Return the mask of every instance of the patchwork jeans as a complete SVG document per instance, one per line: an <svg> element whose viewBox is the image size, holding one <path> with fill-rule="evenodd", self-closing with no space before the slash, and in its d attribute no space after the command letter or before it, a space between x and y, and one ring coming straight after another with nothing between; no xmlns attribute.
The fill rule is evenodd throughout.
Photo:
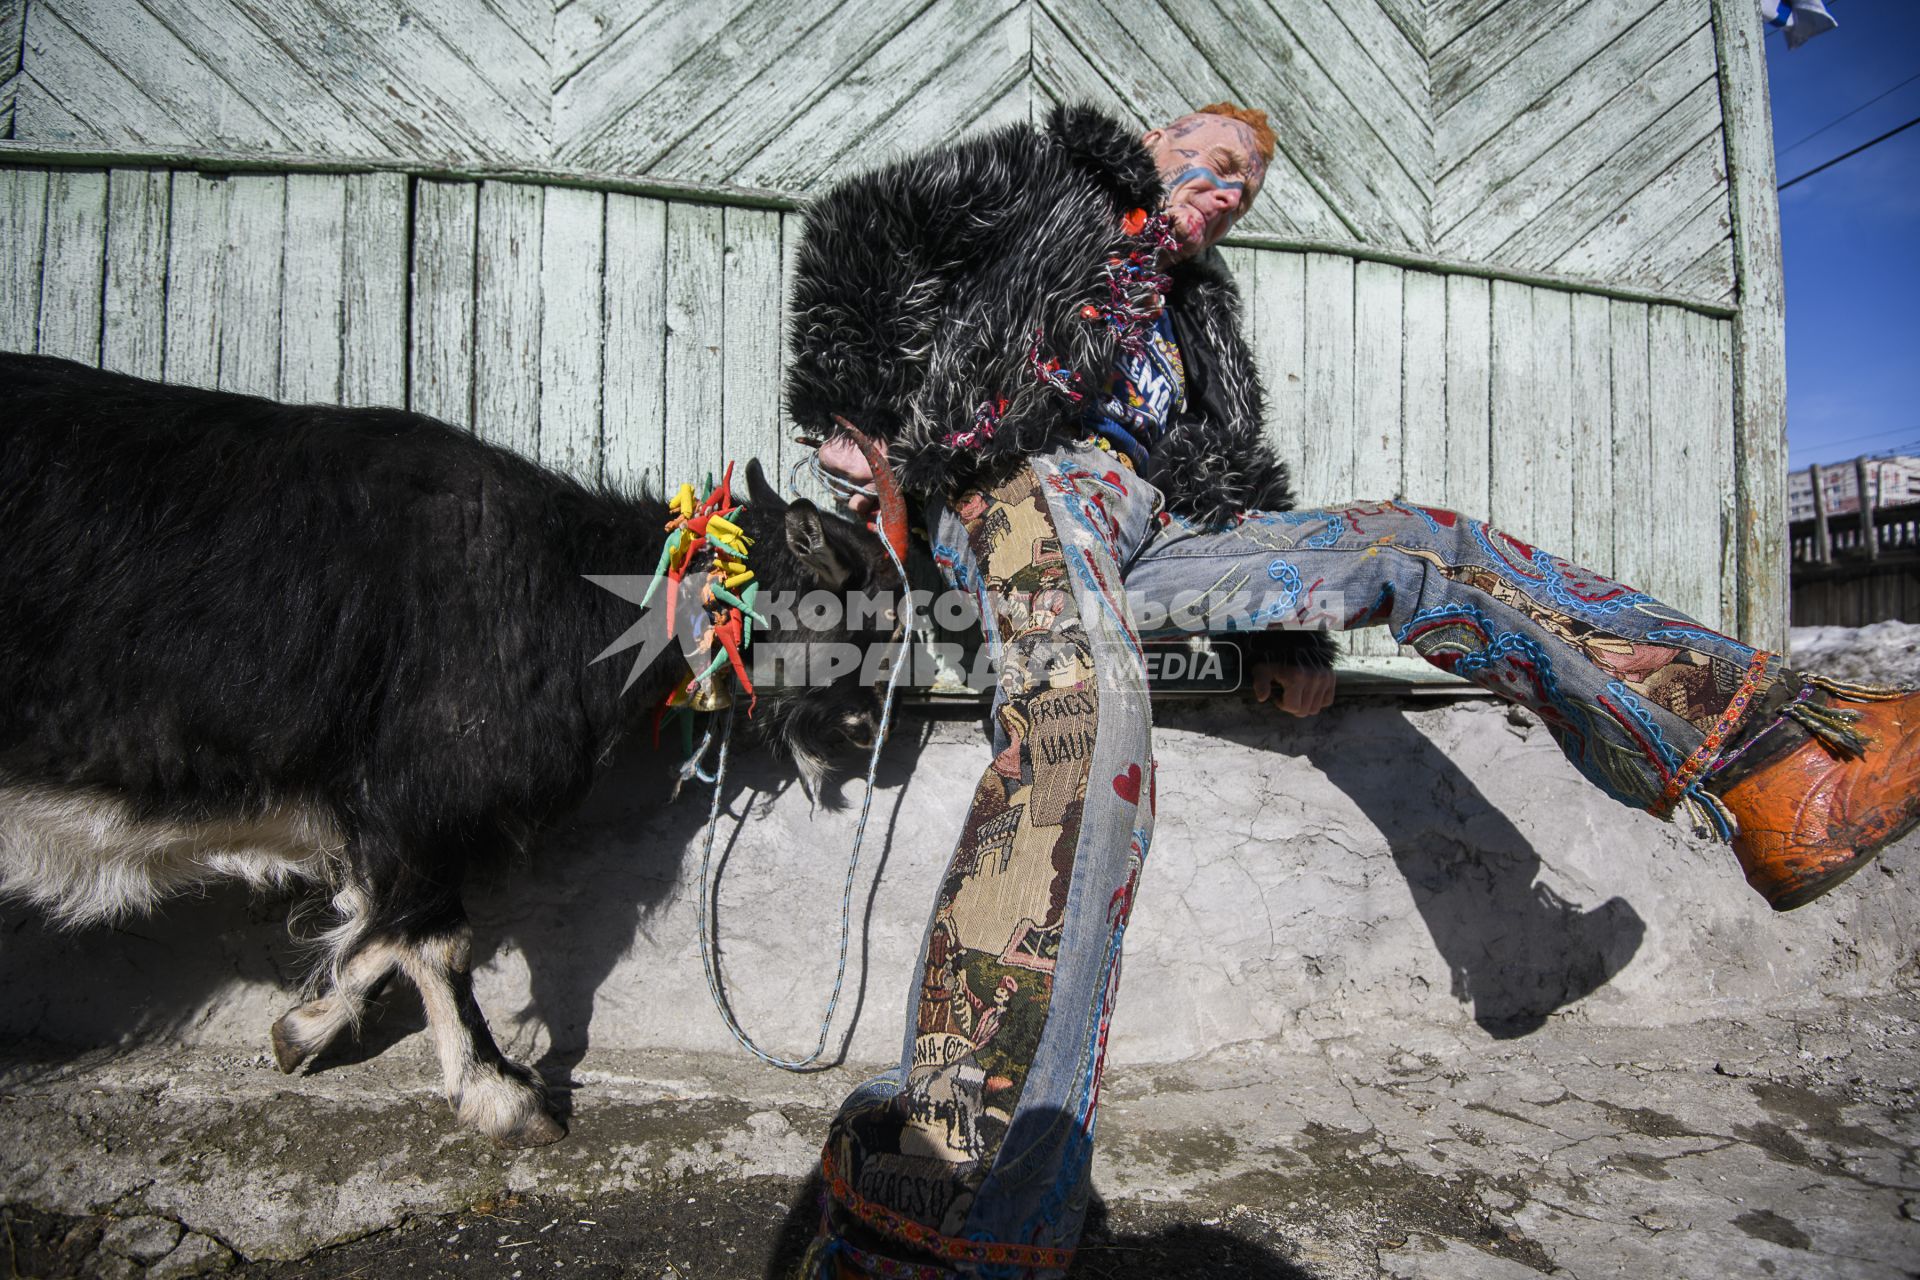
<svg viewBox="0 0 1920 1280"><path fill-rule="evenodd" d="M1206 532L1163 512L1160 494L1105 451L1086 445L1039 455L998 487L961 495L935 522L935 559L954 586L977 594L985 636L1000 664L992 750L938 893L910 1000L900 1066L854 1091L833 1123L821 1163L826 1184L822 1235L809 1255L808 1276L1059 1276L1069 1264L1089 1204L1092 1142L1124 933L1154 823L1154 770L1141 632L1383 624L1432 663L1536 712L1577 770L1619 801L1666 816L1690 799L1756 696L1783 676L1779 656L1745 646L1642 594L1454 512L1386 501L1313 511L1249 512L1231 529Z"/></svg>

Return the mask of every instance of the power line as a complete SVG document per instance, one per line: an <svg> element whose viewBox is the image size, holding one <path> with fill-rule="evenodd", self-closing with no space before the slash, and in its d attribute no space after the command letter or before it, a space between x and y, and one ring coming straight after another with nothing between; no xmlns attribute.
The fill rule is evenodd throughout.
<svg viewBox="0 0 1920 1280"><path fill-rule="evenodd" d="M1920 80L1920 71L1873 98L1838 117L1789 145L1776 151L1776 155L1782 155L1803 145L1809 141L1917 80Z"/></svg>
<svg viewBox="0 0 1920 1280"><path fill-rule="evenodd" d="M1891 130L1781 184L1777 187L1777 191L1783 191L1844 161L1920 123L1920 115Z"/></svg>
<svg viewBox="0 0 1920 1280"><path fill-rule="evenodd" d="M1810 443L1804 448L1828 448L1836 446L1880 439L1889 436L1903 435L1915 429L1915 423L1898 427L1889 428L1832 439L1825 439Z"/></svg>

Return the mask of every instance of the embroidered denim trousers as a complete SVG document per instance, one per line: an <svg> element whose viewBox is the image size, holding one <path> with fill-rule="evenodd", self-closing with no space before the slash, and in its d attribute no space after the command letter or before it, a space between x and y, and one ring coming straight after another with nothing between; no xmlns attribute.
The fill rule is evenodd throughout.
<svg viewBox="0 0 1920 1280"><path fill-rule="evenodd" d="M1059 1276L1069 1264L1090 1197L1089 1168L1107 1036L1118 989L1122 941L1155 816L1150 714L1139 637L1143 632L1383 624L1432 663L1534 710L1579 772L1620 801L1667 816L1690 797L1754 696L1781 676L1780 659L1712 631L1647 596L1454 512L1385 501L1316 511L1249 512L1231 529L1207 532L1161 512L1160 494L1105 452L1088 445L1037 456L998 487L962 495L935 522L935 558L953 585L974 593L1000 670L992 752L941 885L913 982L900 1066L856 1089L835 1119L823 1155L823 1231L808 1259L808 1276Z"/></svg>

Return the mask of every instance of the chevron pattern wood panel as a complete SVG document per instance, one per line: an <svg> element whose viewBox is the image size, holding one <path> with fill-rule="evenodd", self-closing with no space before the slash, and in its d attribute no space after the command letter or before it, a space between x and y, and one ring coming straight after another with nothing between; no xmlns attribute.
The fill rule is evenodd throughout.
<svg viewBox="0 0 1920 1280"><path fill-rule="evenodd" d="M1088 99L1117 105L1138 124L1160 123L1199 103L1225 97L1266 109L1281 136L1267 201L1249 218L1248 229L1356 239L1377 244L1424 248L1428 242L1426 212L1432 198L1432 146L1423 57L1380 0L1294 0L1270 5L1242 0L1161 0L1146 12L1115 0L1040 0L1033 26L1036 94L1041 100Z"/></svg>
<svg viewBox="0 0 1920 1280"><path fill-rule="evenodd" d="M807 0L240 0L0 0L0 128L27 140L549 167L808 195L847 173L970 130L1037 118L1054 102L1094 100L1142 129L1220 96L1266 108L1280 136L1266 197L1243 224L1250 233L1369 245L1727 300L1733 290L1726 171L1709 0L966 0Z"/></svg>
<svg viewBox="0 0 1920 1280"><path fill-rule="evenodd" d="M1574 0L1444 0L1433 12L1431 76L1437 182L1432 213L1433 247L1438 255L1726 299L1732 298L1731 217L1709 0L1625 0L1605 6Z"/></svg>
<svg viewBox="0 0 1920 1280"><path fill-rule="evenodd" d="M0 0L0 140L14 138L15 104L19 86L26 0Z"/></svg>
<svg viewBox="0 0 1920 1280"><path fill-rule="evenodd" d="M21 139L229 149L350 157L396 156L429 160L522 163L548 155L550 10L464 0L178 0L28 0L16 127Z"/></svg>

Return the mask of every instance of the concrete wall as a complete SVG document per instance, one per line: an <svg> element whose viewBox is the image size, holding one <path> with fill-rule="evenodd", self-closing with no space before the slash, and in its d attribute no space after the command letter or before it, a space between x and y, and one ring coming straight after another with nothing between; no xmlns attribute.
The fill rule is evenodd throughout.
<svg viewBox="0 0 1920 1280"><path fill-rule="evenodd" d="M1357 700L1303 724L1231 703L1160 708L1160 820L1131 929L1114 1051L1118 1062L1174 1061L1255 1037L1297 1047L1398 1020L1477 1039L1523 1034L1551 1016L1623 1028L1752 1015L1893 988L1912 976L1920 925L1916 842L1908 842L1819 904L1779 917L1743 884L1730 853L1616 805L1584 785L1537 724L1488 702L1421 708ZM472 894L483 964L479 994L504 1045L523 1058L591 1070L598 1052L648 1048L732 1050L701 977L693 915L706 793L664 807L665 760L641 750L622 757L572 826L547 841L537 863ZM283 929L286 907L227 886L119 928L55 934L16 904L0 908L0 1038L78 1046L178 1040L215 1054L264 1052L268 1023L292 1001L299 960ZM862 788L846 787L847 809L813 812L786 773L755 752L740 755L715 850L726 983L744 1024L778 1053L811 1048L833 974L842 876ZM907 717L887 750L855 901L855 940L841 1022L857 1012L850 1058L878 1062L895 1053L911 968L937 879L985 749L975 724ZM420 1025L417 1000L399 983L367 1039L373 1053Z"/></svg>

